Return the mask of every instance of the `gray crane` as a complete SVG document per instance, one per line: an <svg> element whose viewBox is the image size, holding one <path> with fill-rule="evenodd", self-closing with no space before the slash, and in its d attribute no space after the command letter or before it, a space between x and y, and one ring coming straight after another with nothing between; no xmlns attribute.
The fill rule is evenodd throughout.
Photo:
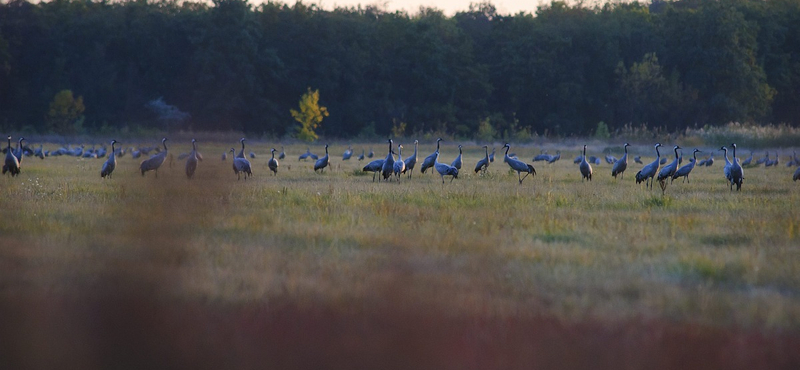
<svg viewBox="0 0 800 370"><path fill-rule="evenodd" d="M725 155L725 161L726 163L723 169L724 177L725 175L726 180L731 181L731 177L730 173L731 163L727 155L727 148L724 146L720 148L720 151L724 151Z"/></svg>
<svg viewBox="0 0 800 370"><path fill-rule="evenodd" d="M662 146L660 143L655 144L655 149L657 154L657 158L652 162L642 168L635 176L637 185L638 184L645 181L647 189L648 185L652 190L653 181L655 176L658 171L660 164L660 153L658 148Z"/></svg>
<svg viewBox="0 0 800 370"><path fill-rule="evenodd" d="M798 181L796 180L800 179L800 165L796 170L793 175L793 181Z"/></svg>
<svg viewBox="0 0 800 370"><path fill-rule="evenodd" d="M252 176L252 170L250 162L245 158L235 157L235 149L231 148L230 150L232 158L232 167L234 172L237 176L237 181L240 180L241 174L244 174L245 180L247 180L248 176Z"/></svg>
<svg viewBox="0 0 800 370"><path fill-rule="evenodd" d="M546 161L550 159L550 155L544 150L541 150L539 155L537 155L534 157L533 157L532 161L536 162L537 161Z"/></svg>
<svg viewBox="0 0 800 370"><path fill-rule="evenodd" d="M388 140L389 148L387 156L384 161L381 171L382 176L383 180L387 180L392 175L395 161L393 155L393 150L392 148L393 144L393 140Z"/></svg>
<svg viewBox="0 0 800 370"><path fill-rule="evenodd" d="M20 173L19 161L14 154L11 145L11 141L12 137L8 135L8 144L4 164L2 170L2 174L7 174L5 173L10 172L12 178Z"/></svg>
<svg viewBox="0 0 800 370"><path fill-rule="evenodd" d="M34 154L35 157L39 157L40 159L44 159L45 155L45 153L43 149L43 145L41 143L39 147L34 153Z"/></svg>
<svg viewBox="0 0 800 370"><path fill-rule="evenodd" d="M435 170L439 173L442 179L442 183L444 184L444 176L451 176L451 184L454 179L458 177L458 169L450 165L444 163L440 163L438 160L439 154L437 150L434 165Z"/></svg>
<svg viewBox="0 0 800 370"><path fill-rule="evenodd" d="M765 156L764 157L759 159L756 161L756 165L764 164L768 162L769 160L769 153L767 152L765 152Z"/></svg>
<svg viewBox="0 0 800 370"><path fill-rule="evenodd" d="M581 152L580 151L578 156L574 158L573 163L576 164L580 164L583 160L583 156Z"/></svg>
<svg viewBox="0 0 800 370"><path fill-rule="evenodd" d="M586 180L591 181L592 177L592 173L593 171L591 166L586 160L586 149L587 145L583 145L583 154L582 158L583 158L579 166L580 171L582 176L582 181Z"/></svg>
<svg viewBox="0 0 800 370"><path fill-rule="evenodd" d="M329 158L328 149L329 145L327 143L325 146L325 155L321 158L317 159L314 165L314 171L320 170L320 173L323 173L325 167L329 166Z"/></svg>
<svg viewBox="0 0 800 370"><path fill-rule="evenodd" d="M627 168L628 156L628 152L627 147L630 146L629 143L625 143L623 147L624 147L624 155L620 159L616 161L612 167L612 176L616 179L617 175L620 175L621 180L624 176L624 172Z"/></svg>
<svg viewBox="0 0 800 370"><path fill-rule="evenodd" d="M277 172L279 165L278 159L275 158L275 152L278 151L274 148L272 148L271 151L272 157L269 161L268 164L268 168L272 171L274 175L277 175Z"/></svg>
<svg viewBox="0 0 800 370"><path fill-rule="evenodd" d="M359 160L357 161L361 161L365 159L365 151L362 147L362 151L361 155L359 155L357 159Z"/></svg>
<svg viewBox="0 0 800 370"><path fill-rule="evenodd" d="M493 163L495 159L495 148L494 146L491 154L489 154L489 163Z"/></svg>
<svg viewBox="0 0 800 370"><path fill-rule="evenodd" d="M411 156L405 159L405 168L404 172L408 172L408 178L411 178L412 174L417 162L418 144L418 140L415 140L414 143L415 147L414 148L414 154Z"/></svg>
<svg viewBox="0 0 800 370"><path fill-rule="evenodd" d="M249 151L249 156L251 159L255 159L256 158L256 154L255 153L251 151L250 153Z"/></svg>
<svg viewBox="0 0 800 370"><path fill-rule="evenodd" d="M245 158L245 152L244 154L245 147L245 143L244 143L246 139L245 138L241 138L240 141L241 145L241 149L237 155L235 156L238 158Z"/></svg>
<svg viewBox="0 0 800 370"><path fill-rule="evenodd" d="M606 160L607 164L613 164L617 162L619 160L612 155L606 155L605 158L605 162Z"/></svg>
<svg viewBox="0 0 800 370"><path fill-rule="evenodd" d="M20 172L24 158L24 155L22 142L26 140L23 136L18 139L18 144L17 148L14 152L13 154L14 154L18 161L18 168Z"/></svg>
<svg viewBox="0 0 800 370"><path fill-rule="evenodd" d="M525 163L517 159L513 158L508 155L508 152L510 148L510 144L506 143L504 146L505 150L504 161L506 163L514 170L518 172L518 176L519 184L521 184L525 178L529 175L533 175L535 178L536 172L533 166ZM526 172L526 176L521 178L521 172Z"/></svg>
<svg viewBox="0 0 800 370"><path fill-rule="evenodd" d="M116 166L116 160L115 145L117 142L116 140L112 140L111 143L112 150L108 157L106 161L103 165L101 171L101 178L105 178L107 177L110 179L114 170Z"/></svg>
<svg viewBox="0 0 800 370"><path fill-rule="evenodd" d="M373 172L373 183L375 180L375 178L378 173L381 172L385 159L377 159L370 162L365 166L363 167L362 171L367 172Z"/></svg>
<svg viewBox="0 0 800 370"><path fill-rule="evenodd" d="M353 151L350 145L349 145L347 150L343 153L342 160L345 161L351 159L352 155L353 155Z"/></svg>
<svg viewBox="0 0 800 370"><path fill-rule="evenodd" d="M740 164L743 166L748 166L752 163L753 157L753 151L751 151L750 154L751 155Z"/></svg>
<svg viewBox="0 0 800 370"><path fill-rule="evenodd" d="M145 173L152 170L155 171L155 177L157 178L158 169L162 165L165 160L167 156L168 150L166 144L167 138L162 138L162 144L164 147L164 151L155 154L148 159L142 161L140 165L140 169L142 176L145 176Z"/></svg>
<svg viewBox="0 0 800 370"><path fill-rule="evenodd" d="M485 157L477 162L475 168L475 173L482 172L484 175L487 170L490 163L489 155L488 150L488 146L484 144L483 148L485 149Z"/></svg>
<svg viewBox="0 0 800 370"><path fill-rule="evenodd" d="M456 158L451 164L452 167L454 167L460 171L462 166L463 161L462 158L462 145L458 145L459 150L459 154Z"/></svg>
<svg viewBox="0 0 800 370"><path fill-rule="evenodd" d="M310 152L310 148L307 147L307 151L299 156L298 159L299 160L305 160L310 157L311 158L316 159L314 154Z"/></svg>
<svg viewBox="0 0 800 370"><path fill-rule="evenodd" d="M186 161L185 168L187 178L191 179L196 171L198 163L197 146L196 140L192 138L192 150L189 155Z"/></svg>
<svg viewBox="0 0 800 370"><path fill-rule="evenodd" d="M221 156L221 160L224 161L227 159L227 152L223 152Z"/></svg>
<svg viewBox="0 0 800 370"><path fill-rule="evenodd" d="M560 160L561 155L560 154L560 150L557 150L557 154L553 156L549 156L551 157L546 161L550 164L551 164L559 160Z"/></svg>
<svg viewBox="0 0 800 370"><path fill-rule="evenodd" d="M712 151L707 159L703 160L702 159L698 165L701 166L711 167L713 165L714 161L714 152Z"/></svg>
<svg viewBox="0 0 800 370"><path fill-rule="evenodd" d="M733 161L731 165L730 172L730 190L732 191L734 183L736 186L739 192L743 183L744 176L743 169L740 164L736 156L736 144L732 142L733 157Z"/></svg>
<svg viewBox="0 0 800 370"><path fill-rule="evenodd" d="M635 156L634 159L635 163L642 164L643 164L642 159L641 161L641 156Z"/></svg>
<svg viewBox="0 0 800 370"><path fill-rule="evenodd" d="M677 170L679 163L679 157L678 150L683 149L677 145L674 146L675 158L672 162L667 165L662 167L658 174L657 178L663 191L665 190L666 186L666 180L670 178L670 181Z"/></svg>
<svg viewBox="0 0 800 370"><path fill-rule="evenodd" d="M432 154L428 156L423 160L420 171L424 174L427 169L433 167L436 161L439 154L440 146L440 142L444 140L442 138L438 138L437 141L437 147L436 151Z"/></svg>
<svg viewBox="0 0 800 370"><path fill-rule="evenodd" d="M374 152L372 148L370 146L370 151L367 155L367 158L373 158L374 156Z"/></svg>
<svg viewBox="0 0 800 370"><path fill-rule="evenodd" d="M684 177L684 182L688 182L688 177L691 172L696 165L697 161L696 153L701 152L700 150L695 148L693 152L693 159L695 160L690 160L688 164L681 167L672 175L672 180L676 179L680 177Z"/></svg>
<svg viewBox="0 0 800 370"><path fill-rule="evenodd" d="M787 167L796 166L796 165L800 165L800 159L797 158L796 151L793 151L793 153L792 160L791 160L787 163Z"/></svg>
<svg viewBox="0 0 800 370"><path fill-rule="evenodd" d="M281 151L278 157L279 160L283 160L286 156L284 148L284 146L281 146Z"/></svg>
<svg viewBox="0 0 800 370"><path fill-rule="evenodd" d="M403 147L400 143L398 146L398 157L396 161L394 162L393 167L393 172L398 182L400 181L400 176L404 171L405 173L405 163L403 159L402 158L402 149Z"/></svg>

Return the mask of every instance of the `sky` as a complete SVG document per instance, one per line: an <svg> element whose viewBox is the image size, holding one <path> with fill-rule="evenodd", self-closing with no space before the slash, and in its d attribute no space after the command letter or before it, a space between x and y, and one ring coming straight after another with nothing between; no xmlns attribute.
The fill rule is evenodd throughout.
<svg viewBox="0 0 800 370"><path fill-rule="evenodd" d="M450 16L454 15L457 11L465 11L469 9L470 3L476 3L480 0L439 0L435 1L415 0L305 0L304 3L309 4L316 4L323 9L330 10L336 7L354 7L360 4L363 6L369 5L382 4L386 5L385 10L392 12L398 10L404 10L411 14L415 14L422 5L439 9L443 11L445 15ZM491 2L496 8L498 14L508 15L509 14L515 14L521 11L530 12L534 12L540 3L544 2L549 4L550 0L492 0ZM294 4L295 0L280 0L281 2L289 4ZM252 5L261 2L251 0Z"/></svg>

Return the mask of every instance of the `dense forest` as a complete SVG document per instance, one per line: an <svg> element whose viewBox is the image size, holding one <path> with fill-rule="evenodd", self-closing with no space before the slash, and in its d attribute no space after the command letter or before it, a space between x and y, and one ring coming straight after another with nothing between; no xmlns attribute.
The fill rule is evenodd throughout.
<svg viewBox="0 0 800 370"><path fill-rule="evenodd" d="M255 5L243 0L186 1L164 0L101 1L61 0L33 3L23 0L0 3L0 129L69 134L135 127L204 130L241 130L248 133L281 136L292 133L295 123L289 110L296 109L301 96L311 89L319 92L319 103L329 111L317 132L338 137L441 132L466 137L533 133L555 135L586 135L603 126L612 130L639 124L676 131L689 127L725 124L729 122L800 124L800 0L692 0L615 3L588 6L557 1L541 7L534 13L499 14L490 2L477 3L451 17L434 8L423 8L414 14L387 11L375 6L324 10L309 4L271 2Z"/></svg>

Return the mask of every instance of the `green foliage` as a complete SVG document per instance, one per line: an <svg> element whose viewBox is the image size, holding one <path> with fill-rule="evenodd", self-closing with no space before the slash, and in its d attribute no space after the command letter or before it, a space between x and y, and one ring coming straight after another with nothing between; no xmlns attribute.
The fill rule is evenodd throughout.
<svg viewBox="0 0 800 370"><path fill-rule="evenodd" d="M395 121L391 131L392 135L392 137L397 137L397 138L406 136L405 135L407 123L396 120Z"/></svg>
<svg viewBox="0 0 800 370"><path fill-rule="evenodd" d="M475 139L482 142L492 142L495 140L497 133L495 129L492 125L488 118L487 118L480 121L477 132L475 135Z"/></svg>
<svg viewBox="0 0 800 370"><path fill-rule="evenodd" d="M609 139L611 136L607 125L602 121L598 122L597 127L595 131L595 137L599 139Z"/></svg>
<svg viewBox="0 0 800 370"><path fill-rule="evenodd" d="M84 117L83 113L85 109L82 96L74 97L72 90L63 90L55 95L51 103L46 117L47 127L49 131L62 135L70 135L82 133Z"/></svg>
<svg viewBox="0 0 800 370"><path fill-rule="evenodd" d="M800 4L795 1L705 1L575 3L559 1L541 5L535 14L500 14L492 3L477 3L451 17L432 7L413 13L390 13L377 7L324 9L311 4L269 2L254 5L246 0L216 0L211 2L62 0L55 2L1 2L0 12L0 127L17 127L28 123L41 132L52 130L46 111L54 95L65 86L79 88L87 106L83 129L98 133L104 125L161 127L144 105L158 96L191 115L184 128L215 131L242 131L279 137L296 135L308 140L323 132L345 137L368 133L385 138L405 122L404 135L437 131L461 137L512 138L525 126L530 135L593 135L599 121L605 122L610 132L618 132L626 126L673 133L691 127L724 125L730 122L800 124L800 54L800 42L795 25L800 23ZM326 104L336 107L336 114L325 119L324 129L290 125L297 102L291 91L304 91L309 84L326 92ZM481 123L487 116L494 133Z"/></svg>
<svg viewBox="0 0 800 370"><path fill-rule="evenodd" d="M292 116L299 124L296 128L297 138L304 141L309 142L315 141L318 137L315 131L320 125L323 119L329 115L326 107L319 105L319 90L313 90L309 87L306 92L301 98L299 104L299 111L293 109L290 111Z"/></svg>

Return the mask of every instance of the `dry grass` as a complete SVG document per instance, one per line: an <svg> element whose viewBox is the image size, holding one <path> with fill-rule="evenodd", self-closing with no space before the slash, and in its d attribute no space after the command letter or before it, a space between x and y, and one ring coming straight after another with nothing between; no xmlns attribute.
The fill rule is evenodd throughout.
<svg viewBox="0 0 800 370"><path fill-rule="evenodd" d="M355 321L366 326L348 333L387 339L375 322L388 319L386 330L397 331L405 321L424 326L435 322L461 339L466 349L487 341L480 339L484 329L494 346L510 341L548 350L539 340L558 337L559 351L569 351L569 337L586 335L581 350L587 355L610 339L624 359L600 367L644 363L670 354L658 352L668 341L695 340L695 347L743 351L723 344L736 340L754 345L748 359L767 365L797 364L796 347L800 322L800 192L787 167L746 169L744 191L731 193L724 182L721 165L695 169L689 184L674 182L663 196L659 189L649 191L633 183L634 174L641 166L631 162L622 182L610 178L610 165L595 166L595 181L583 184L569 154L576 148L563 148L562 160L553 165L535 163L538 175L519 186L500 156L484 178L471 172L483 149L465 147L462 176L444 186L437 175L418 175L399 183L372 183L372 175L355 175L364 162L340 160L345 145L331 146L333 168L320 175L310 170L313 163L296 160L306 146L290 146L276 178L267 174L268 145L255 143L254 178L237 182L229 161L221 162L218 155L231 145L199 143L205 157L192 180L185 179L182 161L162 169L158 179L137 174L138 160L121 157L112 181L99 178L102 161L69 158L25 159L21 178L0 178L0 198L4 213L0 232L0 309L27 317L22 323L33 323L40 315L54 320L53 307L90 315L83 302L105 301L112 311L134 297L151 313L175 319L184 312L161 308L176 305L188 315L167 327L204 337L189 327L208 317L217 329L235 336L255 308L253 326L273 329L285 314L289 322L333 322L334 328ZM389 341L371 344L376 360L391 361L391 356L407 356L417 352ZM492 362L509 355L495 346L478 368L526 367ZM639 340L651 346L652 356L629 358ZM542 338L510 328L509 321L533 330L544 328ZM420 339L427 332L415 326L397 338ZM453 343L459 349L436 348L442 362L464 349ZM5 335L16 340L30 327L21 323ZM530 159L539 150L516 146L519 158ZM453 145L442 148L442 157L449 161L458 154ZM419 361L401 367L440 367L438 363ZM86 328L88 337L112 335L97 328ZM657 338L646 337L651 329L673 333ZM171 146L173 155L189 149L189 143ZM443 346L449 336L431 338L429 344ZM777 343L793 343L788 348L760 351ZM21 310L14 302L26 302L40 310ZM320 368L313 363L287 362L283 365ZM174 358L175 364L197 367L197 363ZM271 334L243 329L245 337ZM434 149L427 144L419 149L422 158ZM159 319L146 319L142 325L158 325ZM382 144L375 144L376 156L385 151ZM286 343L303 344L302 335ZM353 344L335 343L327 351ZM532 363L548 364L546 360L531 358ZM474 320L488 322L483 330ZM634 148L647 155L651 148Z"/></svg>

